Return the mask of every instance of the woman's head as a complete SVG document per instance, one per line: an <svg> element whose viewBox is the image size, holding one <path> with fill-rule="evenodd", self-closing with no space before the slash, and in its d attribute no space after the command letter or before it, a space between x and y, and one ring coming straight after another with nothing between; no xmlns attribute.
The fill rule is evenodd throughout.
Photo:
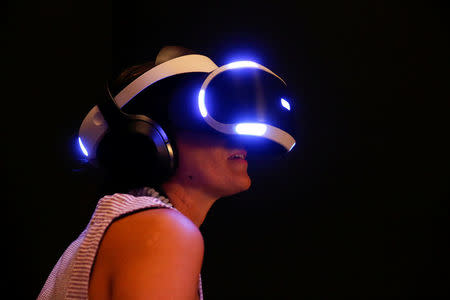
<svg viewBox="0 0 450 300"><path fill-rule="evenodd" d="M148 149L132 143L109 132L104 137L98 147L97 156L100 165L105 172L106 186L105 192L125 192L132 188L148 185L157 187L170 178L179 180L183 177L189 179L191 185L200 185L213 193L227 195L248 189L250 182L247 173L247 165L245 160L228 160L229 156L236 152L246 152L241 146L229 144L224 135L216 133L197 120L191 118L195 113L188 113L196 107L192 102L194 93L198 92L198 84L202 82L201 78L205 77L205 73L192 73L173 76L157 82L147 89L143 91L134 99L125 105L122 110L130 114L144 114L160 125L168 136L172 143L175 159L175 169L170 174L161 174L157 169L154 158ZM112 93L116 94L135 79L158 64L158 58L156 63L150 62L128 68L121 73L112 85ZM173 110L186 112L182 114L177 113L177 118L173 118Z"/></svg>
<svg viewBox="0 0 450 300"><path fill-rule="evenodd" d="M207 57L202 55L190 55L193 51L179 49L164 48L158 55L155 63L150 62L129 68L122 73L111 90L108 101L103 101L89 112L80 129L79 145L92 162L96 160L105 171L112 191L125 191L146 185L157 187L168 180L184 174L183 180L190 178L188 182L206 187L214 194L227 195L248 189L250 182L247 172L247 163L245 159L229 159L232 154L244 154L248 151L254 159L278 158L291 150L296 142L290 134L293 128L291 106L286 99L290 99L289 94L285 89L286 84L280 77L262 65L249 61L238 61L219 67ZM231 140L241 142L246 148L230 144ZM115 107L113 99L120 108Z"/></svg>

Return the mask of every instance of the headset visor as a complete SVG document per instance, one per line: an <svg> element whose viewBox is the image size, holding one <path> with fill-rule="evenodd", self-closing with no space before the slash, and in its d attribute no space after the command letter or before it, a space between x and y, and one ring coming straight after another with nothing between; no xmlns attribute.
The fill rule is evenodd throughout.
<svg viewBox="0 0 450 300"><path fill-rule="evenodd" d="M295 126L294 113L295 107L283 81L276 76L264 70L255 68L241 68L227 70L216 75L209 83L204 92L204 102L206 111L209 116L216 121L222 124L259 124L265 124L274 127L291 136L295 136L294 131ZM253 133L246 136L253 136L252 140L258 140Z"/></svg>

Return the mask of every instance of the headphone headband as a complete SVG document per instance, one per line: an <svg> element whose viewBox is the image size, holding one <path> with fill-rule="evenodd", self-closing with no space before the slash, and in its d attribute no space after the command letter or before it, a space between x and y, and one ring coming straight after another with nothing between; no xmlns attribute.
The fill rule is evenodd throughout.
<svg viewBox="0 0 450 300"><path fill-rule="evenodd" d="M206 56L195 54L191 54L178 57L165 62L158 65L149 70L137 78L116 95L114 98L116 105L119 110L126 104L143 90L154 83L164 78L179 74L199 72L210 73L219 67L211 60ZM95 159L96 155L96 151L98 144L108 129L108 124L96 104L90 111L83 121L79 131L79 142L89 160Z"/></svg>

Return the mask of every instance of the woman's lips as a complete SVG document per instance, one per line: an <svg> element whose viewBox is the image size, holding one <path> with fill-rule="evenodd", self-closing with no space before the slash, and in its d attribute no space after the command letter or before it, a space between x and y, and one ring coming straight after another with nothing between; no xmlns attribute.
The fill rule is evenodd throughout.
<svg viewBox="0 0 450 300"><path fill-rule="evenodd" d="M247 155L247 152L245 150L235 151L232 155L230 155L228 159L231 160L245 160Z"/></svg>

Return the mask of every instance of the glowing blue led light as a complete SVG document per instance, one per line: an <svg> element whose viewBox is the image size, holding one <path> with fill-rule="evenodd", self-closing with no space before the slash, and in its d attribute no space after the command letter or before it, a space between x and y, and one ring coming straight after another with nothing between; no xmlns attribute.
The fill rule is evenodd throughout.
<svg viewBox="0 0 450 300"><path fill-rule="evenodd" d="M246 68L257 68L258 66L258 64L254 62L250 61L236 61L238 62L233 62L227 65L227 69Z"/></svg>
<svg viewBox="0 0 450 300"><path fill-rule="evenodd" d="M80 136L78 139L79 145L82 151L85 156L88 156L88 153L82 142Z"/></svg>
<svg viewBox="0 0 450 300"><path fill-rule="evenodd" d="M291 151L296 144L295 142L291 147L288 152Z"/></svg>
<svg viewBox="0 0 450 300"><path fill-rule="evenodd" d="M202 117L206 117L207 116L207 112L205 104L205 92L202 88L199 93L198 100L199 109L201 113Z"/></svg>
<svg viewBox="0 0 450 300"><path fill-rule="evenodd" d="M290 106L289 102L282 98L281 97L281 102L282 106L286 108L288 110L290 110Z"/></svg>
<svg viewBox="0 0 450 300"><path fill-rule="evenodd" d="M261 136L266 132L267 128L268 127L264 124L258 123L240 123L235 126L235 130L238 134L249 135Z"/></svg>

